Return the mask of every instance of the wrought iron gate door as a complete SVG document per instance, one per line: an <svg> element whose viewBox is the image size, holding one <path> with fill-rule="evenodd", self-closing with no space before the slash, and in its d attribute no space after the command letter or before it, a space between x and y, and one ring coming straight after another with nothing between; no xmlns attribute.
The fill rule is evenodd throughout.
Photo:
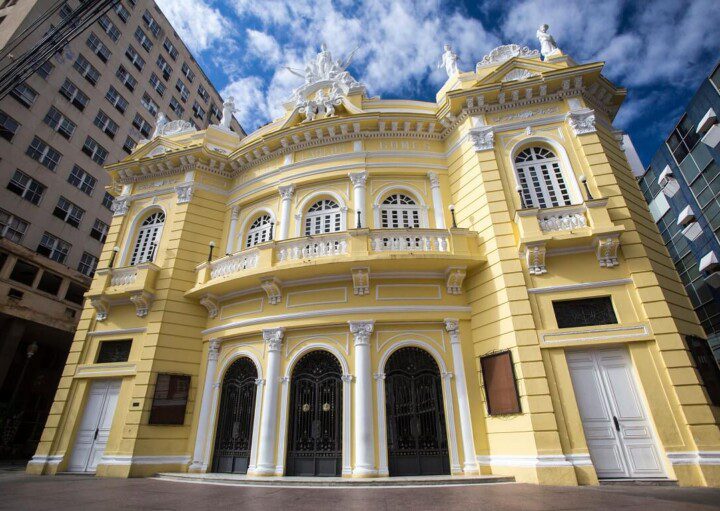
<svg viewBox="0 0 720 511"><path fill-rule="evenodd" d="M252 439L256 394L256 385L257 371L253 362L247 357L236 360L227 371L223 381L212 468L213 472L238 473L246 473L248 469Z"/></svg>
<svg viewBox="0 0 720 511"><path fill-rule="evenodd" d="M398 349L389 359L386 365L386 411L389 472L390 476L427 475L450 474L441 381L438 366L429 354L421 349L412 347Z"/></svg>
<svg viewBox="0 0 720 511"><path fill-rule="evenodd" d="M326 351L314 351L302 357L298 362L292 374L291 387L290 417L286 468L285 475L306 476L341 476L342 440L342 369L336 358Z"/></svg>

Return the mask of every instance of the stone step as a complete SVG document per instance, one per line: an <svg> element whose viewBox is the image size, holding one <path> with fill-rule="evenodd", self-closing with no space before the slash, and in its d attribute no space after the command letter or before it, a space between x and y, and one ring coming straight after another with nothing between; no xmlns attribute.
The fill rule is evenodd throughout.
<svg viewBox="0 0 720 511"><path fill-rule="evenodd" d="M655 478L650 478L648 479L600 479L598 484L602 485L613 486L613 485L620 486L678 486L678 480Z"/></svg>
<svg viewBox="0 0 720 511"><path fill-rule="evenodd" d="M191 473L158 473L154 479L169 481L193 483L217 484L238 486L297 487L370 487L374 488L391 487L443 486L450 485L471 485L505 483L512 483L516 480L511 476L424 476L364 478L321 477L250 477L246 475L214 473L201 474Z"/></svg>

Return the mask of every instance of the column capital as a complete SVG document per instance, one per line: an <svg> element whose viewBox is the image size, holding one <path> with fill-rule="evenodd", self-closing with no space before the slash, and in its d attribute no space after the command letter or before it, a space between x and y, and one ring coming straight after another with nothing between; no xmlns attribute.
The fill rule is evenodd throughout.
<svg viewBox="0 0 720 511"><path fill-rule="evenodd" d="M451 343L459 342L459 320L454 318L446 318L442 321L444 321L444 325L446 330L450 335Z"/></svg>
<svg viewBox="0 0 720 511"><path fill-rule="evenodd" d="M373 378L377 381L381 380L385 380L386 374L384 373L374 373Z"/></svg>
<svg viewBox="0 0 720 511"><path fill-rule="evenodd" d="M354 342L355 346L362 345L368 345L370 336L374 328L374 320L362 320L360 321L348 321L351 333L354 335Z"/></svg>
<svg viewBox="0 0 720 511"><path fill-rule="evenodd" d="M269 351L279 351L281 347L282 343L284 337L285 329L281 327L277 328L267 329L262 329L263 339L267 345Z"/></svg>
<svg viewBox="0 0 720 511"><path fill-rule="evenodd" d="M351 181L354 186L360 186L364 187L366 185L366 181L368 176L368 171L363 171L359 172L349 173L348 175Z"/></svg>
<svg viewBox="0 0 720 511"><path fill-rule="evenodd" d="M256 378L254 382L256 386L259 386L264 385L266 380L262 378Z"/></svg>
<svg viewBox="0 0 720 511"><path fill-rule="evenodd" d="M208 360L217 361L218 359L221 346L221 339L210 339L209 341Z"/></svg>
<svg viewBox="0 0 720 511"><path fill-rule="evenodd" d="M281 196L282 200L288 200L292 199L295 189L294 184L289 184L291 185L283 185L278 187L278 191Z"/></svg>
<svg viewBox="0 0 720 511"><path fill-rule="evenodd" d="M432 188L435 188L440 186L439 179L439 177L437 173L431 171L427 173L427 176L430 182Z"/></svg>
<svg viewBox="0 0 720 511"><path fill-rule="evenodd" d="M231 210L231 218L232 220L236 220L239 218L240 208L239 206L233 206Z"/></svg>
<svg viewBox="0 0 720 511"><path fill-rule="evenodd" d="M445 380L449 380L453 378L454 376L455 375L451 372L442 372L441 374L441 378Z"/></svg>

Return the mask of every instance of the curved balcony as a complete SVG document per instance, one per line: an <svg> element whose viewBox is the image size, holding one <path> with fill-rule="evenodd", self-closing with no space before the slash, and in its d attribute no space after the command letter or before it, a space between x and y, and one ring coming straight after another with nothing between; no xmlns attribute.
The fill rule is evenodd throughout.
<svg viewBox="0 0 720 511"><path fill-rule="evenodd" d="M155 292L155 283L159 270L158 266L150 262L145 262L138 265L118 268L110 268L98 269L87 297L97 312L97 319L101 321L107 318L111 305L127 303L133 303L136 308L136 312L139 317L144 317L147 313Z"/></svg>
<svg viewBox="0 0 720 511"><path fill-rule="evenodd" d="M221 295L228 292L259 286L263 280L272 277L282 281L308 278L324 275L349 273L359 265L371 272L404 271L444 271L453 267L470 267L478 265L481 261L475 233L464 229L354 229L348 231L268 242L215 260L198 265L196 285L185 294L190 297L208 294Z"/></svg>

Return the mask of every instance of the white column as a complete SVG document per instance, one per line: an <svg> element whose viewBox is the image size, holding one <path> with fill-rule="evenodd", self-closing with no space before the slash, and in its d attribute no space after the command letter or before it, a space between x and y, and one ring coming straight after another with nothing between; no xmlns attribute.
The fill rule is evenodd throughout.
<svg viewBox="0 0 720 511"><path fill-rule="evenodd" d="M294 185L287 185L285 186L279 186L278 190L281 196L281 203L279 224L280 222L279 230L276 230L276 235L275 239L280 240L288 239L290 218L291 202L294 192Z"/></svg>
<svg viewBox="0 0 720 511"><path fill-rule="evenodd" d="M444 210L438 175L434 172L428 172L427 175L430 181L434 215L436 227L438 229L445 229L446 227L445 223Z"/></svg>
<svg viewBox="0 0 720 511"><path fill-rule="evenodd" d="M362 172L350 173L349 177L353 185L353 203L355 211L355 216L352 222L348 222L348 225L354 225L358 229L358 210L360 213L360 227L364 228L368 228L366 210L366 183L368 175L367 171Z"/></svg>
<svg viewBox="0 0 720 511"><path fill-rule="evenodd" d="M355 464L353 475L365 476L376 475L374 449L374 424L372 404L372 375L370 349L370 336L374 327L374 321L349 321L350 329L354 337L355 381L355 390L353 414L354 418L354 434Z"/></svg>
<svg viewBox="0 0 720 511"><path fill-rule="evenodd" d="M267 372L266 385L264 390L260 426L259 451L257 465L254 475L275 475L275 456L277 424L278 398L278 391L280 380L281 349L284 333L284 328L263 329L263 336L267 349Z"/></svg>
<svg viewBox="0 0 720 511"><path fill-rule="evenodd" d="M220 340L216 339L209 340L208 358L201 402L200 411L192 464L189 466L190 470L204 470L207 465L204 454L204 448L207 442L208 431L211 417L213 382L217 368L217 364L220 348Z"/></svg>
<svg viewBox="0 0 720 511"><path fill-rule="evenodd" d="M231 218L226 246L226 253L234 253L238 244L235 239L236 235L237 224L239 215L239 206L234 206L231 211Z"/></svg>
<svg viewBox="0 0 720 511"><path fill-rule="evenodd" d="M461 345L459 335L459 321L456 319L444 319L445 327L450 336L450 339L455 376L456 388L458 401L464 461L463 466L464 473L469 474L478 474L478 468L475 450L471 416L470 412L468 392Z"/></svg>

